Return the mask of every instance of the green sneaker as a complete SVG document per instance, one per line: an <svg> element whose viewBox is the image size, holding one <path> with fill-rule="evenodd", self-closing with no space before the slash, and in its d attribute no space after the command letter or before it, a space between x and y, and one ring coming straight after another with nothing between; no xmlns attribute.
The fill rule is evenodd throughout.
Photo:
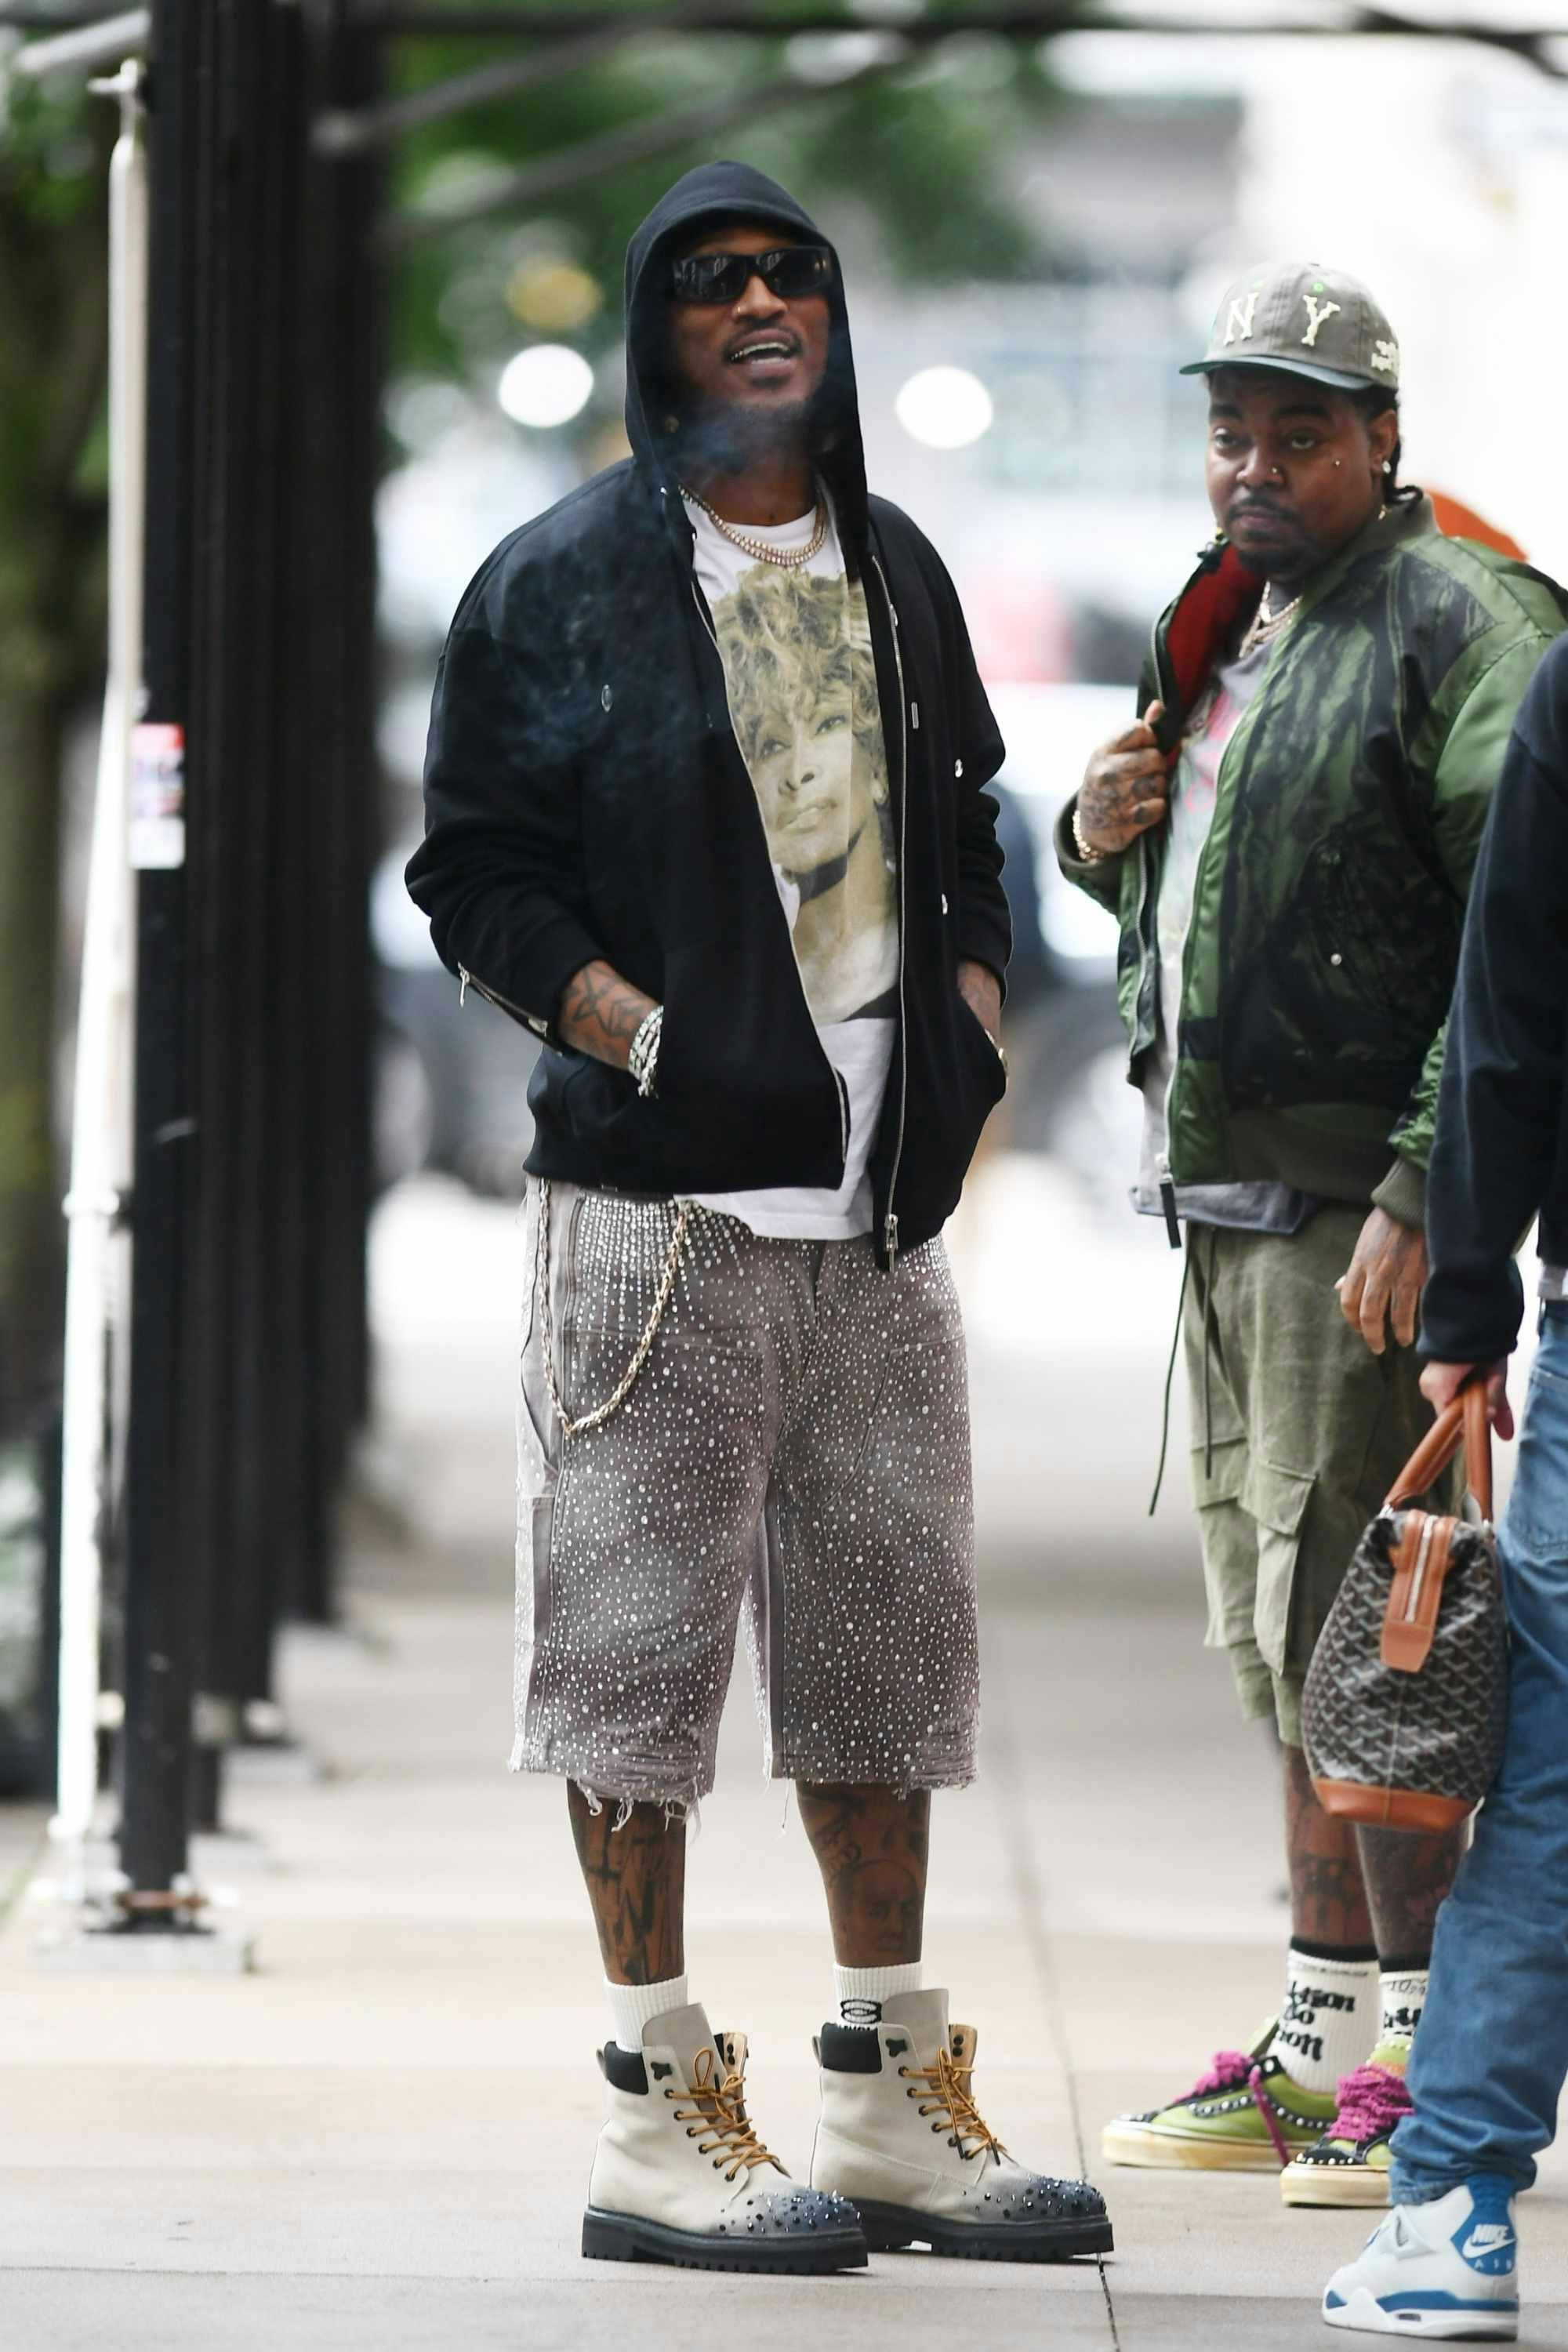
<svg viewBox="0 0 1568 2352"><path fill-rule="evenodd" d="M1399 2121L1413 2109L1405 2077L1410 2045L1402 2042L1381 2045L1367 2062L1338 2084L1338 2110L1332 2128L1312 2147L1297 2155L1280 2176L1283 2202L1292 2206L1377 2208L1390 2203L1391 2137Z"/></svg>
<svg viewBox="0 0 1568 2352"><path fill-rule="evenodd" d="M1212 2067L1183 2098L1151 2113L1118 2117L1104 2128L1101 2148L1107 2162L1147 2168L1279 2172L1297 2156L1320 2143L1339 2113L1335 2095L1309 2092L1294 2081L1269 2051L1276 2021L1272 2021L1250 2052L1216 2052Z"/></svg>

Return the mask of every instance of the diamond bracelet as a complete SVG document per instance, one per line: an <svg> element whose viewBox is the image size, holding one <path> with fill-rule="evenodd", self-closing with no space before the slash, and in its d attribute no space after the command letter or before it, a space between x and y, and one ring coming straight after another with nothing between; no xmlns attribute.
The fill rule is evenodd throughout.
<svg viewBox="0 0 1568 2352"><path fill-rule="evenodd" d="M639 1097L646 1100L657 1095L657 1073L664 1009L662 1004L655 1004L644 1018L633 1036L628 1051L627 1071L636 1083Z"/></svg>

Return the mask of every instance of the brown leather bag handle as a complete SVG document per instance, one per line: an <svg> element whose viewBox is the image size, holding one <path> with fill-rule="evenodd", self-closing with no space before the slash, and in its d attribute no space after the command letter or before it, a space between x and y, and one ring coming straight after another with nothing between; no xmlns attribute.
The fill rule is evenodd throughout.
<svg viewBox="0 0 1568 2352"><path fill-rule="evenodd" d="M1492 1517L1492 1472L1490 1430L1485 1376L1475 1375L1434 1423L1387 1495L1384 1508L1400 1508L1415 1503L1423 1497L1464 1445L1468 1482L1484 1520L1489 1524Z"/></svg>

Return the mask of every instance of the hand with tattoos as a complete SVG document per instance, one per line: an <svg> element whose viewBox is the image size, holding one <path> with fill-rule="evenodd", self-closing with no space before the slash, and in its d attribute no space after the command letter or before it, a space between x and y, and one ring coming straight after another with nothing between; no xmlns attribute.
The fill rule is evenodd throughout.
<svg viewBox="0 0 1568 2352"><path fill-rule="evenodd" d="M626 980L601 959L584 966L570 979L562 993L555 1024L561 1035L573 1048L621 1071L626 1070L631 1042L656 1002Z"/></svg>
<svg viewBox="0 0 1568 2352"><path fill-rule="evenodd" d="M1077 800L1077 821L1083 840L1099 856L1117 856L1131 845L1139 835L1163 821L1168 814L1169 787L1165 756L1160 748L1155 731L1163 715L1163 706L1155 700L1148 706L1142 719L1098 749L1090 758Z"/></svg>

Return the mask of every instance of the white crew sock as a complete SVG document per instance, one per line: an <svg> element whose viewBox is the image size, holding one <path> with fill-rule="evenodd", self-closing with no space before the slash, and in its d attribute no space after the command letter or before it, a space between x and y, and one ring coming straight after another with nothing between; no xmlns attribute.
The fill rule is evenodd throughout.
<svg viewBox="0 0 1568 2352"><path fill-rule="evenodd" d="M922 1989L922 1963L917 1962L874 1969L834 1966L835 1995L838 2021L844 2025L871 2030L881 2021L883 2001L897 1994Z"/></svg>
<svg viewBox="0 0 1568 2352"><path fill-rule="evenodd" d="M1428 1969L1382 1970L1379 1986L1381 2016L1377 2042L1379 2052L1402 2045L1405 2060L1424 2008L1428 1984Z"/></svg>
<svg viewBox="0 0 1568 2352"><path fill-rule="evenodd" d="M1305 2090L1331 2095L1340 2078L1363 2063L1370 2054L1377 2024L1378 1964L1374 1955L1364 1958L1317 1957L1292 1945L1288 1952L1285 1995L1280 2019L1270 2046L1292 2079Z"/></svg>
<svg viewBox="0 0 1568 2352"><path fill-rule="evenodd" d="M649 2021L689 2005L688 1976L682 1976L644 1986L623 1985L605 1979L605 1989L613 2021L615 2041L621 2049L636 2052L643 2046L643 2028Z"/></svg>

